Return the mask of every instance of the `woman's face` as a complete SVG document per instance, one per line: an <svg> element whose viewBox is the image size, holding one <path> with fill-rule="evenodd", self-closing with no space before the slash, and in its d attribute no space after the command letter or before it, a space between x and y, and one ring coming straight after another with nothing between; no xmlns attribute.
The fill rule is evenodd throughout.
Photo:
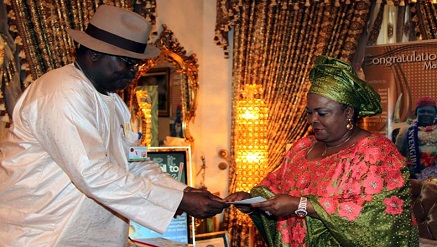
<svg viewBox="0 0 437 247"><path fill-rule="evenodd" d="M352 118L352 112L350 107L344 109L341 104L337 102L316 94L308 94L307 98L306 115L308 123L312 126L313 131L317 140L329 143L330 142L334 142L340 140L348 131L346 127L348 123L348 118Z"/></svg>

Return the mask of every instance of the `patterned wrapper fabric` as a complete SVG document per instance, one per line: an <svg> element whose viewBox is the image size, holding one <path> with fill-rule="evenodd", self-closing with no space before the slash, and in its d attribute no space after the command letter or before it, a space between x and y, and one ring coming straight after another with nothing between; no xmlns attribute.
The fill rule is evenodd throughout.
<svg viewBox="0 0 437 247"><path fill-rule="evenodd" d="M408 170L401 156L396 151L396 147L384 136L374 134L362 139L355 144L335 154L318 161L309 161L304 157L316 140L313 136L307 137L295 143L287 154L285 160L280 169L268 175L260 184L251 191L252 196L262 196L268 198L276 194L286 194L297 197L306 196L321 219L311 217L299 218L294 214L287 217L276 218L263 214L250 214L253 221L269 246L405 246L418 246L418 230L411 209L411 193Z"/></svg>

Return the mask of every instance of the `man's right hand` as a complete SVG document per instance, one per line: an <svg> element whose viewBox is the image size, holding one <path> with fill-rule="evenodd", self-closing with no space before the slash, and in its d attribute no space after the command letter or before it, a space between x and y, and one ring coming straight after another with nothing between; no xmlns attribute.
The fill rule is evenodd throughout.
<svg viewBox="0 0 437 247"><path fill-rule="evenodd" d="M178 209L183 211L192 216L198 218L206 218L211 217L223 211L223 209L229 207L229 204L224 200L210 193L209 191L196 189L192 189L184 193L183 197Z"/></svg>

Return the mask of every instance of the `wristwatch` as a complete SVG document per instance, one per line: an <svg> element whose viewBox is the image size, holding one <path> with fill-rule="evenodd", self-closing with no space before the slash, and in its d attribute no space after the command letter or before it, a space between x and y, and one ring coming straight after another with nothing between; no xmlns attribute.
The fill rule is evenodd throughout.
<svg viewBox="0 0 437 247"><path fill-rule="evenodd" d="M301 197L300 200L298 207L298 208L295 212L295 213L297 216L302 218L307 216L307 210L306 212L307 204L307 198L305 197Z"/></svg>

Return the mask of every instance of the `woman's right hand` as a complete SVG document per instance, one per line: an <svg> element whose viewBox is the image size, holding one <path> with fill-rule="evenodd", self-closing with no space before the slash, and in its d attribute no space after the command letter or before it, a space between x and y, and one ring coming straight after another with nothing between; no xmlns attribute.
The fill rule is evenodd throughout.
<svg viewBox="0 0 437 247"><path fill-rule="evenodd" d="M249 194L249 193L241 191L242 192L235 192L229 195L225 198L224 199L225 201L230 202L238 201L248 199L253 197Z"/></svg>
<svg viewBox="0 0 437 247"><path fill-rule="evenodd" d="M249 193L241 191L242 192L235 192L227 196L227 197L223 199L228 202L233 202L248 199L253 197L249 194ZM253 209L251 205L244 204L234 204L234 206L244 213L248 213L252 212Z"/></svg>

